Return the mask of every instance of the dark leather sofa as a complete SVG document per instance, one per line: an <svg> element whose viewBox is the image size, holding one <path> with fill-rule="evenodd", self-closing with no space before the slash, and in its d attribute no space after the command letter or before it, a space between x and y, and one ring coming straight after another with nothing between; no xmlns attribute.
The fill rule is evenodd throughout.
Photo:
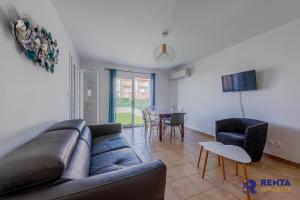
<svg viewBox="0 0 300 200"><path fill-rule="evenodd" d="M216 140L224 144L236 145L242 147L250 156L253 161L257 161L261 160L266 141L268 129L268 123L261 121L252 119L242 118L231 118L227 119L216 121Z"/></svg>
<svg viewBox="0 0 300 200"><path fill-rule="evenodd" d="M68 120L56 124L32 140L16 149L0 160L0 199L45 200L53 199L66 200L135 200L163 200L164 196L166 180L166 167L164 163L158 160L143 163L120 134L121 128L121 124L110 124L91 126L86 126L85 121L81 120Z"/></svg>

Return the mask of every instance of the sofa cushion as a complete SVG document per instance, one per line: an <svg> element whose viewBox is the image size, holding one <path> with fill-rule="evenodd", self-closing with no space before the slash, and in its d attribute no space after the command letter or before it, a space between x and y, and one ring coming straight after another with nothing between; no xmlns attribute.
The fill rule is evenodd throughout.
<svg viewBox="0 0 300 200"><path fill-rule="evenodd" d="M71 180L80 179L88 176L89 175L90 161L90 149L86 142L83 140L79 139L73 152L67 167L58 181L59 182L65 182Z"/></svg>
<svg viewBox="0 0 300 200"><path fill-rule="evenodd" d="M129 147L129 146L125 139L119 134L112 134L110 135L102 136L94 138L92 144L93 142L92 149L92 154L93 156L99 154L118 149L125 148Z"/></svg>
<svg viewBox="0 0 300 200"><path fill-rule="evenodd" d="M78 131L80 133L81 133L86 124L86 121L84 120L78 119L76 120L67 120L54 124L54 125L47 129L47 131L61 130L68 129L74 129Z"/></svg>
<svg viewBox="0 0 300 200"><path fill-rule="evenodd" d="M234 132L218 132L217 137L217 141L219 141L223 143L223 144L227 144L234 145L242 147L244 146L245 134Z"/></svg>
<svg viewBox="0 0 300 200"><path fill-rule="evenodd" d="M89 126L90 129L92 133L93 137L98 137L112 134L121 133L122 131L122 127L121 123L108 123L108 124L90 125Z"/></svg>
<svg viewBox="0 0 300 200"><path fill-rule="evenodd" d="M47 132L38 136L29 142L21 146L10 153L0 160L0 195L18 189L54 180L61 176L66 168L80 133L75 130L58 130L56 131Z"/></svg>
<svg viewBox="0 0 300 200"><path fill-rule="evenodd" d="M92 135L89 127L87 125L82 131L80 134L80 139L84 141L85 141L88 146L91 152L92 146Z"/></svg>
<svg viewBox="0 0 300 200"><path fill-rule="evenodd" d="M124 149L120 149L112 151L111 151L94 156L91 158L90 175L94 175L108 172L112 171L131 166L138 164L142 162L138 156L129 148L122 148Z"/></svg>

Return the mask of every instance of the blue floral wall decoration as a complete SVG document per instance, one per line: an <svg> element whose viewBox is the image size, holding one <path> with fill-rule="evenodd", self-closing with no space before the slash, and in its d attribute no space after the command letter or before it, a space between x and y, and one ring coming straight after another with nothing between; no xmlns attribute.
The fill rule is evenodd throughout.
<svg viewBox="0 0 300 200"><path fill-rule="evenodd" d="M52 34L43 27L39 26L34 27L28 18L24 17L15 22L13 29L14 36L17 42L24 51L25 51L27 58L31 60L52 73L54 74L55 66L58 62L59 50L57 46L57 41L52 39Z"/></svg>

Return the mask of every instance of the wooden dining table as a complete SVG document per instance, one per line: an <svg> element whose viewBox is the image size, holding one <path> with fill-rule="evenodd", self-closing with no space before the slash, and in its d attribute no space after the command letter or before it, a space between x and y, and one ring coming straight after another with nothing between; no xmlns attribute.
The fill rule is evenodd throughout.
<svg viewBox="0 0 300 200"><path fill-rule="evenodd" d="M162 141L163 127L163 120L167 118L170 118L171 117L173 113L181 113L185 114L187 113L173 111L165 110L150 110L150 113L153 115L155 115L159 117L159 141ZM184 120L180 127L181 138L184 139Z"/></svg>

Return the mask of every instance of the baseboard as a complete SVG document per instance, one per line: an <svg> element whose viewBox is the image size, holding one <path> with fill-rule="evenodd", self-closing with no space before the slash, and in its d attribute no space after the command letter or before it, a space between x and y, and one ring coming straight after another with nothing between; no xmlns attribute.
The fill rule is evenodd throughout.
<svg viewBox="0 0 300 200"><path fill-rule="evenodd" d="M295 167L300 168L300 163L296 163L296 162L285 159L278 156L273 155L268 153L264 153L263 155L269 158L271 158L278 161L288 164ZM203 134L211 138L215 138L216 137L212 135L204 132L199 131L189 127L184 127L187 129L192 131L197 132L201 134Z"/></svg>
<svg viewBox="0 0 300 200"><path fill-rule="evenodd" d="M203 132L190 128L185 126L185 129L191 130L192 131L197 132L211 138L215 138L215 136L208 133Z"/></svg>
<svg viewBox="0 0 300 200"><path fill-rule="evenodd" d="M263 155L269 158L271 158L278 161L285 163L300 169L300 163L296 163L296 162L285 159L278 156L277 156L267 153L264 152ZM201 134L203 134L211 138L215 138L216 137L212 135L204 132L199 131L189 127L186 127L184 128L192 131L197 132Z"/></svg>
<svg viewBox="0 0 300 200"><path fill-rule="evenodd" d="M296 162L285 159L278 156L273 155L268 153L264 153L264 157L265 156L269 158L271 158L278 161L291 165L295 167L300 168L300 163L296 163Z"/></svg>

